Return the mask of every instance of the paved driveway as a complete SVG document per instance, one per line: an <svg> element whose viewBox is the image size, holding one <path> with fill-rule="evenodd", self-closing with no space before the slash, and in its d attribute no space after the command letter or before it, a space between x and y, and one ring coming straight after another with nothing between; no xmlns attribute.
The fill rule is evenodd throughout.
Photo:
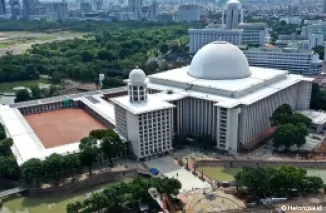
<svg viewBox="0 0 326 213"><path fill-rule="evenodd" d="M185 169L174 163L173 158L170 156L160 158L156 159L145 162L146 165L150 168L155 168L157 169L163 174L167 177L171 178L175 178L179 180L181 182L182 186L181 192L184 191L188 191L197 188L211 188L211 185L201 180L190 172L189 172Z"/></svg>

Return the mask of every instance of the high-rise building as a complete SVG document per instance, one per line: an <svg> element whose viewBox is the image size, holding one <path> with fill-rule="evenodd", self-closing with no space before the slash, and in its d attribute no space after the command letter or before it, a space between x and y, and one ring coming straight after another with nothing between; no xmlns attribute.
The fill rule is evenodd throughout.
<svg viewBox="0 0 326 213"><path fill-rule="evenodd" d="M178 20L180 21L184 21L188 22L193 21L199 21L200 19L200 6L198 5L180 5L178 9Z"/></svg>
<svg viewBox="0 0 326 213"><path fill-rule="evenodd" d="M19 0L10 0L9 2L11 9L11 19L17 20L15 19L19 18L17 17L20 16L20 4Z"/></svg>
<svg viewBox="0 0 326 213"><path fill-rule="evenodd" d="M222 22L226 30L227 29L237 29L239 25L239 24L243 22L243 13L242 4L237 0L231 0L227 2L224 9L222 13Z"/></svg>
<svg viewBox="0 0 326 213"><path fill-rule="evenodd" d="M35 14L35 10L37 3L38 5L38 0L25 0L21 1L23 2L23 17L26 19L28 19L30 15L34 15Z"/></svg>
<svg viewBox="0 0 326 213"><path fill-rule="evenodd" d="M323 6L322 4L323 8L323 13L326 13L326 0L323 0Z"/></svg>
<svg viewBox="0 0 326 213"><path fill-rule="evenodd" d="M5 0L0 0L0 14L6 14L6 9Z"/></svg>
<svg viewBox="0 0 326 213"><path fill-rule="evenodd" d="M142 13L141 8L142 10L143 5L143 1L141 0L128 0L128 12L131 13L135 14L139 19Z"/></svg>
<svg viewBox="0 0 326 213"><path fill-rule="evenodd" d="M80 4L80 8L84 13L88 13L92 12L92 6L90 2L81 2Z"/></svg>
<svg viewBox="0 0 326 213"><path fill-rule="evenodd" d="M267 25L264 23L243 23L243 13L242 4L237 0L229 0L226 4L222 13L222 26L208 26L203 29L188 29L189 41L189 52L193 53L197 52L200 48L209 43L217 40L221 40L229 42L235 45L243 44L254 45L261 45L265 44L266 40L267 32Z"/></svg>
<svg viewBox="0 0 326 213"><path fill-rule="evenodd" d="M47 2L49 3L44 3L44 7L46 8L46 14L50 20L64 20L68 19L68 3L62 2Z"/></svg>

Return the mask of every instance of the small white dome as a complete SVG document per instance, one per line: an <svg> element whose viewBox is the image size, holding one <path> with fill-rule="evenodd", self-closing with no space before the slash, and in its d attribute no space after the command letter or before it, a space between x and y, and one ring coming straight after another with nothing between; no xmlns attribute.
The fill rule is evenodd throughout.
<svg viewBox="0 0 326 213"><path fill-rule="evenodd" d="M242 8L242 4L237 0L229 0L226 4L226 8L229 9L240 9Z"/></svg>
<svg viewBox="0 0 326 213"><path fill-rule="evenodd" d="M188 73L190 75L197 78L204 79L216 80L239 79L248 77L252 74L246 57L241 50L237 47L229 43L222 41L216 41L202 47L195 55L192 60Z"/></svg>
<svg viewBox="0 0 326 213"><path fill-rule="evenodd" d="M129 78L130 84L139 85L145 84L146 79L146 75L143 70L142 70L138 68L134 69L129 73Z"/></svg>

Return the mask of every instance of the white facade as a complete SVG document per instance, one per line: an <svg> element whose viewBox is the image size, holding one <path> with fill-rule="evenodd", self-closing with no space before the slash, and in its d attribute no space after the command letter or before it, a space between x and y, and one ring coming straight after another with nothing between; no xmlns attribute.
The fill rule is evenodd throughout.
<svg viewBox="0 0 326 213"><path fill-rule="evenodd" d="M312 34L322 34L323 36L323 40L326 40L326 22L320 22L322 23L315 24L304 26L303 25L301 35L305 36L307 38Z"/></svg>
<svg viewBox="0 0 326 213"><path fill-rule="evenodd" d="M146 77L143 71L139 69L135 69L129 73L128 96L120 97L112 99L115 105L116 130L125 138L131 142L130 149L135 157L139 160L142 159L147 159L153 156L168 152L172 149L173 127L173 113L172 108L175 106L154 97L148 97L147 90Z"/></svg>
<svg viewBox="0 0 326 213"><path fill-rule="evenodd" d="M200 48L209 43L214 41L221 40L229 42L235 45L245 44L252 45L261 45L265 44L267 35L267 28L266 24L262 23L243 23L243 11L242 6L240 2L236 0L229 0L226 4L223 10L222 15L222 27L211 27L209 26L203 29L188 29L189 43L189 52L193 53L197 52Z"/></svg>
<svg viewBox="0 0 326 213"><path fill-rule="evenodd" d="M214 42L203 47L195 56L190 66L164 72L148 76L148 88L162 91L162 93L155 94L156 97L169 102L175 105L174 113L175 133L180 134L196 134L211 135L214 140L216 140L216 148L232 153L237 153L240 146L246 144L265 131L270 128L269 118L277 107L282 104L286 103L290 105L295 109L307 109L310 103L311 83L312 79L308 79L298 75L289 75L287 71L255 67L250 67L243 64L243 53L235 50L233 45L223 42ZM222 54L224 53L229 57L228 61ZM163 91L172 91L171 95ZM199 73L198 69L203 69Z"/></svg>
<svg viewBox="0 0 326 213"><path fill-rule="evenodd" d="M266 41L267 31L267 25L264 23L242 23L239 25L239 29L243 29L242 40L242 44L255 45L264 45Z"/></svg>
<svg viewBox="0 0 326 213"><path fill-rule="evenodd" d="M310 50L301 50L296 47L277 48L273 47L262 47L258 48L251 48L243 50L243 51L247 58L250 66L255 66L273 68L278 69L287 70L293 73L307 75L316 75L321 73L322 69L322 60L319 59L319 55L314 53Z"/></svg>
<svg viewBox="0 0 326 213"><path fill-rule="evenodd" d="M181 21L191 22L192 21L199 21L200 19L200 12L201 14L200 6L198 5L180 5L178 9L178 20Z"/></svg>
<svg viewBox="0 0 326 213"><path fill-rule="evenodd" d="M223 24L225 29L237 29L239 25L239 24L243 22L243 11L241 3L237 0L229 0L226 4L222 12L222 24Z"/></svg>
<svg viewBox="0 0 326 213"><path fill-rule="evenodd" d="M239 45L242 44L242 38L243 30L237 29L229 30L218 28L205 28L203 29L190 29L188 30L189 42L189 51L192 55L192 53L196 53L200 48L214 41L226 41L235 45Z"/></svg>

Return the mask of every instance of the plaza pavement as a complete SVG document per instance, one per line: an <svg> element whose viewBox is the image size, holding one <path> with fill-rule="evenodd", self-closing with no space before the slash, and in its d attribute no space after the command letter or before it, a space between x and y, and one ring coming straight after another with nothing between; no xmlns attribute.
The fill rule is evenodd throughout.
<svg viewBox="0 0 326 213"><path fill-rule="evenodd" d="M158 169L161 173L167 177L172 178L178 179L181 182L182 186L181 192L184 192L192 190L198 188L200 189L205 188L211 188L210 184L201 180L190 172L176 164L171 156L167 156L156 159L150 160L144 163L150 168L154 168Z"/></svg>

